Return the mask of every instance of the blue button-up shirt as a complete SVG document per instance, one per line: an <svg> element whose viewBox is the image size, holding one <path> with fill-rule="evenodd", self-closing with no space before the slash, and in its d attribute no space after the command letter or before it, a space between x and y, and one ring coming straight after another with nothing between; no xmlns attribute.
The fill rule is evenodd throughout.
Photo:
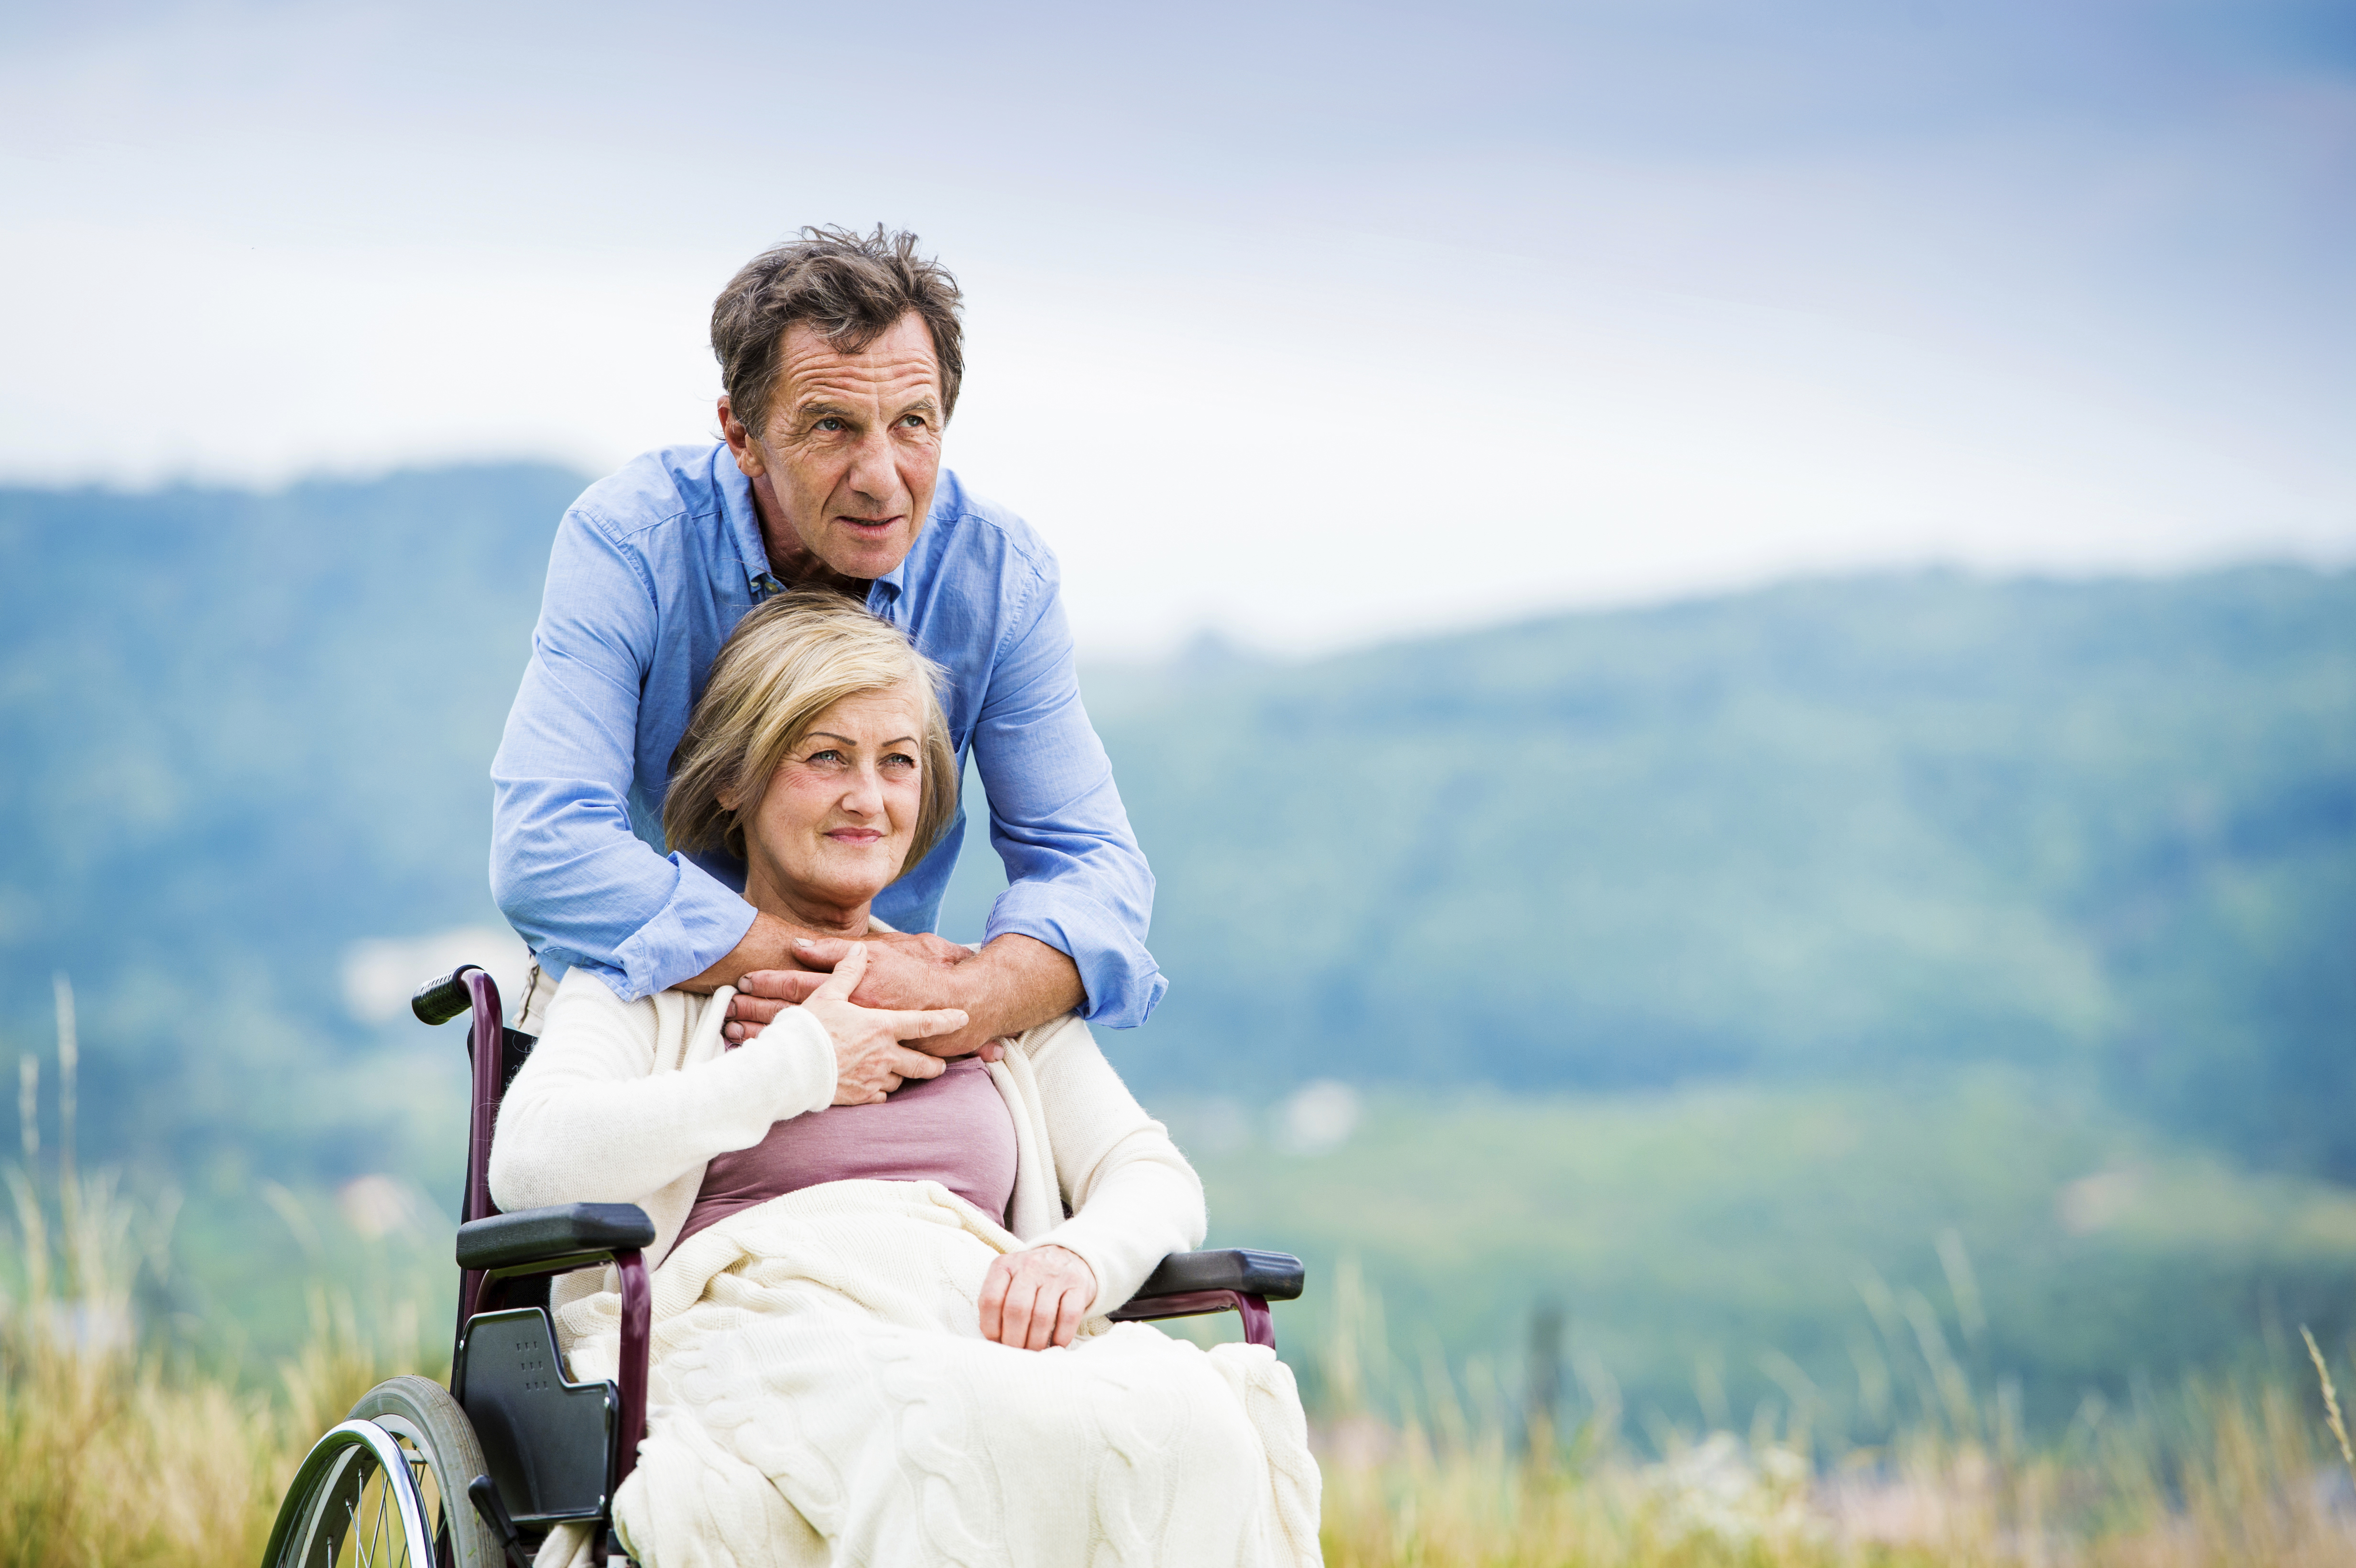
<svg viewBox="0 0 2356 1568"><path fill-rule="evenodd" d="M753 923L740 863L724 855L662 854L660 819L673 754L722 642L772 582L751 488L723 444L651 452L589 488L562 517L553 548L530 659L496 758L491 885L503 912L552 970L587 965L627 1000L692 977L731 952ZM1087 991L1086 1017L1115 1028L1141 1024L1167 987L1145 945L1154 884L1080 699L1054 555L1022 518L972 496L944 470L926 525L900 568L873 582L867 603L948 672L942 700L960 759L972 758L989 801L991 837L1011 881L991 910L986 935L1020 932L1071 955ZM931 930L963 837L963 809L941 843L875 900L876 914L900 930Z"/></svg>

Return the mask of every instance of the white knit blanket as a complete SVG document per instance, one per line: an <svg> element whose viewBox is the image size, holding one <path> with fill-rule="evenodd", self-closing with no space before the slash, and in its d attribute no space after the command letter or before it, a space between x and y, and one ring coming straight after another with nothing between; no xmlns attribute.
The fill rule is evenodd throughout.
<svg viewBox="0 0 2356 1568"><path fill-rule="evenodd" d="M977 1300L991 1260L1019 1242L935 1182L828 1183L758 1205L697 1234L666 1259L653 1280L653 1367L648 1440L615 1503L616 1530L646 1568L750 1564L1001 1564L1026 1568L1317 1563L1320 1482L1291 1372L1265 1348L1225 1344L1207 1352L1142 1325L1091 1320L1070 1348L1028 1352L982 1339ZM611 1378L618 1342L618 1298L608 1291L562 1308L559 1326L575 1379ZM585 1561L585 1530L552 1536L541 1564Z"/></svg>

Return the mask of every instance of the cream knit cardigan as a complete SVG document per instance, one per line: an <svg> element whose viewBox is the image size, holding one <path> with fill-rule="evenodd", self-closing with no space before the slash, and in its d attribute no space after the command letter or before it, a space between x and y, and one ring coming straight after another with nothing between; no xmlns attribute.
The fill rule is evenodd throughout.
<svg viewBox="0 0 2356 1568"><path fill-rule="evenodd" d="M573 1201L638 1203L657 1229L646 1263L658 1268L688 1217L712 1157L756 1145L779 1120L826 1114L836 1085L835 1049L821 1025L803 1008L789 1008L749 1043L726 1051L720 1033L732 987L706 997L673 990L626 1003L585 970L573 969L554 992L537 1046L503 1099L487 1168L492 1199L506 1211ZM1022 1246L1062 1245L1087 1262L1098 1285L1089 1317L1123 1305L1166 1253L1198 1247L1206 1230L1202 1182L1162 1127L1138 1105L1076 1015L1067 1015L1020 1035L1002 1061L987 1068L1014 1123L1017 1159L1011 1230ZM609 1267L593 1267L558 1279L552 1300L559 1307L611 1286Z"/></svg>

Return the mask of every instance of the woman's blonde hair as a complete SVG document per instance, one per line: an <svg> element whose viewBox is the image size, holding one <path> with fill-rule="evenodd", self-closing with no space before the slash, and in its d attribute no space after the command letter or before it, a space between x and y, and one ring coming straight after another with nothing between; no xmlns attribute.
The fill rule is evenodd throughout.
<svg viewBox="0 0 2356 1568"><path fill-rule="evenodd" d="M918 820L901 873L918 863L948 829L958 805L958 765L937 691L943 671L916 650L900 630L840 592L799 588L764 602L744 616L723 645L676 752L662 817L666 841L674 850L697 851L723 847L741 859L745 853L743 822L756 810L776 770L825 709L847 698L909 684L918 692L924 711ZM721 804L723 794L737 798L734 810Z"/></svg>

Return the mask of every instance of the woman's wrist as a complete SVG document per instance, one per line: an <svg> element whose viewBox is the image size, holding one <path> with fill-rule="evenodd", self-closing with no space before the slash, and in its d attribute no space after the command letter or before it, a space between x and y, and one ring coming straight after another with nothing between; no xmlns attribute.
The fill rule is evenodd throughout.
<svg viewBox="0 0 2356 1568"><path fill-rule="evenodd" d="M1029 1245L1016 1250L1017 1253L1028 1252L1060 1253L1074 1262L1085 1275L1091 1288L1090 1299L1087 1315L1092 1316L1121 1304L1103 1302L1103 1275L1097 1261L1076 1249L1057 1241L1044 1238Z"/></svg>
<svg viewBox="0 0 2356 1568"><path fill-rule="evenodd" d="M785 1120L828 1106L834 1102L837 1067L835 1044L824 1027L801 1007L787 1008L755 1038L734 1049L732 1054L751 1054L751 1059L760 1062L775 1089L772 1121Z"/></svg>

